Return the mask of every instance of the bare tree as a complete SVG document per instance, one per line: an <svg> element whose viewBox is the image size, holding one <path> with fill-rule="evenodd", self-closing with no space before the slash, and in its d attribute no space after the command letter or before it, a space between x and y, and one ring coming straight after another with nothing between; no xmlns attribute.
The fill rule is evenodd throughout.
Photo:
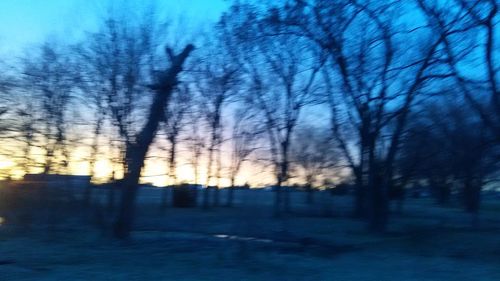
<svg viewBox="0 0 500 281"><path fill-rule="evenodd" d="M193 45L188 45L176 56L171 49L167 48L167 53L170 59L171 65L168 69L160 73L158 78L158 82L151 87L156 93L149 109L146 123L135 137L133 142L127 142L126 155L126 170L123 182L123 189L120 208L118 216L114 226L114 233L117 238L128 238L132 226L133 220L135 200L141 171L144 164L145 158L150 146L154 139L159 126L160 121L165 117L165 109L175 88L178 83L177 76L183 69L183 65L185 61L194 48Z"/></svg>
<svg viewBox="0 0 500 281"><path fill-rule="evenodd" d="M413 177L418 181L427 181L431 186L438 203L445 204L450 200L454 185L456 193L462 194L462 202L465 210L473 215L473 224L477 223L480 201L481 188L490 179L498 168L496 157L491 141L494 137L481 120L467 103L457 101L452 98L444 101L433 101L435 106L427 104L419 122L411 125L411 131L419 132L414 141L421 147L419 156L424 157L425 161L415 160L415 156L409 157L414 171ZM413 155L417 150L413 148L408 149L407 145L411 145L411 139L406 141L401 155Z"/></svg>
<svg viewBox="0 0 500 281"><path fill-rule="evenodd" d="M67 127L69 126L67 116L75 78L71 73L72 63L66 54L59 48L46 42L41 46L38 54L25 60L24 69L24 83L30 90L35 99L34 100L38 102L37 107L41 112L40 125L39 131L43 137L43 146L45 150L43 169L44 174L45 173L66 171L69 159L69 153L67 149ZM31 129L26 133L30 134Z"/></svg>
<svg viewBox="0 0 500 281"><path fill-rule="evenodd" d="M497 0L482 0L474 1L456 0L443 3L434 3L418 0L418 5L428 20L433 32L442 38L442 44L443 48L442 59L451 70L456 82L467 101L478 114L486 125L495 134L497 143L500 141L500 103L499 76L498 72L500 68L498 57L500 53L497 37L499 24L498 20L500 5ZM467 71L468 67L475 71Z"/></svg>
<svg viewBox="0 0 500 281"><path fill-rule="evenodd" d="M191 131L186 139L187 145L191 155L189 163L192 166L194 175L194 184L200 184L200 171L201 160L205 146L205 140L202 129L201 124L201 109L195 108L198 105L195 103L189 112L188 118Z"/></svg>
<svg viewBox="0 0 500 281"><path fill-rule="evenodd" d="M187 116L192 105L191 103L192 97L188 87L184 84L177 88L177 90L173 93L171 101L166 108L165 116L164 129L168 143L169 143L168 168L168 174L172 185L177 184L177 176L176 172L177 162L177 148L181 132L185 129L187 121ZM163 194L162 205L166 207L166 188Z"/></svg>
<svg viewBox="0 0 500 281"><path fill-rule="evenodd" d="M31 154L34 146L35 148L35 138L39 132L38 131L37 126L40 121L36 115L32 110L34 106L31 101L26 101L25 107L18 108L17 116L19 117L20 121L19 127L20 139L23 144L22 167L24 170L24 174L28 174L30 170L35 164Z"/></svg>
<svg viewBox="0 0 500 281"><path fill-rule="evenodd" d="M26 100L18 94L16 95L12 95L12 90L14 89L18 90L16 81L8 74L8 68L3 61L0 61L0 68L2 71L2 75L0 75L0 100L2 101L0 107L0 155L14 159L16 155L16 149L13 149L12 144L13 146L12 140L16 138L22 137L22 121L19 125L18 110L20 105L17 103L21 103ZM0 177L10 177L12 172L10 168L0 171Z"/></svg>
<svg viewBox="0 0 500 281"><path fill-rule="evenodd" d="M81 62L79 68L81 73L79 86L81 91L86 93L87 101L95 110L95 120L93 128L93 138L91 146L90 168L93 173L99 150L99 138L106 120L109 120L114 130L109 133L110 143L118 136L118 142L113 142L118 145L119 155L118 160L124 172L127 168L125 156L128 143L132 143L140 125L144 123L146 103L151 100L151 96L143 94L148 91L147 84L151 83L151 76L153 72L153 65L157 59L158 41L162 38L157 34L158 28L154 14L141 15L137 21L128 21L115 15L110 15L102 24L99 30L89 34L85 41L78 46L75 50ZM114 188L110 188L108 201L113 209ZM86 196L91 197L88 192Z"/></svg>
<svg viewBox="0 0 500 281"><path fill-rule="evenodd" d="M212 180L214 176L213 170L215 165L215 176L217 183L215 186L214 205L219 206L219 183L221 175L221 147L223 140L223 110L225 106L236 93L235 87L238 77L238 69L236 65L232 64L229 56L226 50L229 46L225 46L223 41L218 41L215 45L205 49L206 53L199 63L199 68L197 71L196 85L201 94L202 109L210 130L210 135L208 144L207 177L205 183L206 187L203 198L203 208L209 208L209 187L213 184Z"/></svg>
<svg viewBox="0 0 500 281"><path fill-rule="evenodd" d="M312 204L313 202L313 193L315 185L328 177L328 173L332 170L339 161L339 153L334 143L329 128L314 127L310 126L306 127L299 127L294 137L294 143L291 154L293 158L292 164L302 171L306 185L306 189L308 193L307 198L307 203Z"/></svg>
<svg viewBox="0 0 500 281"><path fill-rule="evenodd" d="M329 58L326 68L325 82L332 114L332 128L336 139L356 178L357 183L356 202L356 214L368 217L372 230L384 231L388 217L388 193L393 177L394 160L399 148L401 138L405 130L408 115L422 88L430 79L451 77L449 72L432 71L437 63L435 56L436 50L442 41L442 37L429 37L423 44L414 38L426 38L425 34L419 32L418 26L403 27L393 24L398 21L399 10L412 8L401 3L374 1L363 3L355 1L339 1L333 4L328 1L313 1L309 2L296 0L269 10L266 23L276 26L275 30L269 30L269 35L284 34L306 38L323 50ZM352 151L352 140L345 137L346 131L355 132L357 152ZM415 52L409 54L408 44L413 44Z"/></svg>
<svg viewBox="0 0 500 281"><path fill-rule="evenodd" d="M255 21L255 12L251 6L240 5L236 4L230 14L222 18L222 23L231 30L233 35L242 46L237 55L249 81L249 96L247 101L252 104L254 108L260 112L265 124L269 142L271 160L276 180L275 215L281 214L282 209L290 211L288 191L283 199L282 185L287 183L290 176L290 150L293 132L297 125L302 109L306 106L319 102L317 94L320 70L327 58L319 53L320 49L298 37L292 37L269 30L267 21ZM273 36L268 36L271 32Z"/></svg>
<svg viewBox="0 0 500 281"><path fill-rule="evenodd" d="M250 160L250 157L253 152L258 149L258 142L265 128L259 128L259 125L255 124L254 116L252 116L251 111L247 111L246 109L241 108L236 110L233 120L234 124L233 125L231 142L232 144L231 159L231 163L229 167L229 176L231 184L228 192L228 196L226 205L229 207L233 207L235 183L237 177L244 163Z"/></svg>
<svg viewBox="0 0 500 281"><path fill-rule="evenodd" d="M90 40L74 47L75 56L79 62L77 65L77 70L79 76L77 86L83 97L82 103L89 104L93 111L95 118L92 122L92 138L90 146L91 150L88 160L89 162L89 174L96 180L96 167L100 149L100 138L105 128L105 123L107 115L106 96L106 75L104 75L105 66L101 56L97 55L102 50L99 51L101 38L93 37L94 40ZM84 204L89 205L92 194L91 193L92 189L90 185L86 190L84 196Z"/></svg>
<svg viewBox="0 0 500 281"><path fill-rule="evenodd" d="M0 137L3 137L7 126L5 119L6 116L9 111L8 104L9 106L10 101L8 93L11 85L9 84L12 84L8 82L8 78L3 75L1 76L0 77L0 98L2 101L2 106L0 106ZM3 63L3 62L0 61L0 66L3 71L5 67Z"/></svg>

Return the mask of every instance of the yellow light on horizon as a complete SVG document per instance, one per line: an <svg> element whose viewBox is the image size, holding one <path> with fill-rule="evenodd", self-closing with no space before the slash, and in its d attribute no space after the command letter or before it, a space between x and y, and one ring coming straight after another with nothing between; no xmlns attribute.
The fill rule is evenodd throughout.
<svg viewBox="0 0 500 281"><path fill-rule="evenodd" d="M168 165L164 159L152 157L146 160L145 166L142 173L141 183L150 183L156 186L163 186L182 183L191 183L206 184L207 174L206 163L206 159L201 159L198 169L198 174L196 177L194 167L183 157L179 157L176 172L176 182L168 176ZM123 170L121 164L112 162L109 151L100 155L93 169L90 169L88 158L89 150L84 147L76 147L71 151L68 169L60 169L52 172L61 173L65 173L73 175L86 175L93 174L92 183L103 183L108 182L112 178L113 172L116 179L123 179ZM32 162L38 164L29 167L28 171L13 160L4 155L0 155L0 174L9 175L14 179L22 179L25 173L41 173L44 169L39 165L44 163L44 151L39 148L33 148L30 154ZM273 183L273 177L268 172L251 165L244 165L236 179L235 185L242 185L246 183L256 186L260 186L265 183ZM227 174L223 172L222 177L218 182L215 177L210 180L210 185L230 186L231 182ZM151 155L160 155L160 151ZM15 155L22 155L21 151ZM106 151L103 147L102 152Z"/></svg>
<svg viewBox="0 0 500 281"><path fill-rule="evenodd" d="M9 170L13 168L15 165L14 161L5 157L5 156L0 155L0 170L5 170L9 169Z"/></svg>

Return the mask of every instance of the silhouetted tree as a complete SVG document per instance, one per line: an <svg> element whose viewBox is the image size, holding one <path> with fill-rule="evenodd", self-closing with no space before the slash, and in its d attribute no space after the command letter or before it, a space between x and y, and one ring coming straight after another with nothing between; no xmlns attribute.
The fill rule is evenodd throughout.
<svg viewBox="0 0 500 281"><path fill-rule="evenodd" d="M418 26L403 26L394 24L399 20L400 10L412 8L401 3L377 1L373 1L363 4L356 1L338 1L334 3L319 0L309 1L289 1L284 5L270 8L265 19L268 24L276 26L275 30L270 30L269 34L286 34L308 39L328 55L329 60L325 69L326 89L332 114L332 128L336 139L356 178L357 185L355 211L356 215L368 217L370 226L373 230L384 231L388 218L388 191L392 184L394 163L412 106L426 82L435 78L450 77L448 72L431 71L436 63L435 59L436 48L442 41L442 37L431 37L422 41L414 38L425 38L425 34L418 32ZM357 145L355 153L350 145L354 140L346 137L346 131L354 132ZM411 54L407 53L408 49L416 50Z"/></svg>
<svg viewBox="0 0 500 281"><path fill-rule="evenodd" d="M327 128L314 127L310 126L306 127L299 127L294 137L294 144L292 147L292 163L302 172L305 182L307 193L307 203L312 204L313 202L313 192L315 186L321 178L325 179L328 171L333 169L335 165L339 162L339 154L334 143L331 135L331 131Z"/></svg>
<svg viewBox="0 0 500 281"><path fill-rule="evenodd" d="M494 137L487 129L468 104L450 97L443 96L433 100L434 106L425 102L419 121L410 125L408 136L416 139L406 139L402 147L401 156L406 156L412 170L412 176L416 182L426 182L431 186L438 203L445 204L450 200L453 191L460 192L463 205L465 210L473 214L473 218L476 222L480 204L480 195L482 187L487 180L493 177L494 173L498 168L494 148L491 141ZM404 161L401 166L405 165Z"/></svg>
<svg viewBox="0 0 500 281"><path fill-rule="evenodd" d="M135 137L133 142L127 142L126 155L126 169L123 181L121 202L118 216L114 226L114 233L117 238L128 238L132 226L135 207L135 202L141 170L144 165L145 158L150 146L154 139L159 126L160 121L165 117L165 109L175 88L178 83L177 76L183 69L183 65L185 61L194 48L193 45L188 45L176 56L171 49L167 48L167 53L170 59L171 64L169 68L158 75L157 82L151 87L155 92L154 98L150 106L147 118L145 124Z"/></svg>
<svg viewBox="0 0 500 281"><path fill-rule="evenodd" d="M32 101L27 100L24 107L19 108L17 114L20 120L19 129L20 137L22 144L22 151L23 155L22 168L24 170L24 174L28 174L31 168L35 166L34 160L32 157L32 150L35 146L35 138L38 133L37 127L37 123L40 121L32 110L34 106Z"/></svg>
<svg viewBox="0 0 500 281"><path fill-rule="evenodd" d="M0 100L2 101L0 107L0 154L4 157L8 157L9 159L13 159L15 155L14 151L9 147L12 143L5 142L14 139L12 138L19 137L13 132L19 132L22 136L22 132L20 130L16 130L13 120L16 119L16 108L17 106L12 99L13 95L11 93L12 86L14 86L12 82L9 82L10 78L6 75L6 67L0 60L0 68L3 73L0 77ZM10 177L9 171L0 171L2 177ZM19 128L23 125L18 125Z"/></svg>
<svg viewBox="0 0 500 281"><path fill-rule="evenodd" d="M62 48L47 43L43 43L38 52L24 60L24 79L23 84L30 89L31 97L37 104L37 108L41 113L38 131L43 136L43 147L45 151L43 169L44 173L67 171L69 156L67 145L68 112L72 91L75 81L75 77L72 73L72 63L67 53L63 53Z"/></svg>
<svg viewBox="0 0 500 281"><path fill-rule="evenodd" d="M27 147L33 147L34 145L35 124L37 121L35 116L36 110L32 98L28 98L33 94L26 91L22 77L13 76L18 69L7 66L0 58L0 69L2 73L0 76L0 98L1 102L0 109L0 155L15 163L20 170L25 172L33 165L26 155ZM10 177L12 172L8 170L16 167L9 167L1 172L3 177ZM27 134L31 136L28 144L26 138ZM30 128L29 133L27 133L28 126ZM29 116L33 118L25 118Z"/></svg>
<svg viewBox="0 0 500 281"><path fill-rule="evenodd" d="M223 124L222 120L224 107L237 92L236 85L238 77L238 67L231 61L227 51L228 46L224 45L224 41L214 37L216 43L206 48L196 70L196 84L197 88L200 93L200 102L204 103L201 108L209 128L209 134L207 164L207 174L203 199L203 208L209 208L209 195L208 190L209 186L213 185L212 179L214 178L214 166L216 166L215 173L215 177L217 181L215 185L214 203L215 207L219 205L219 184L221 176L221 147L223 140Z"/></svg>
<svg viewBox="0 0 500 281"><path fill-rule="evenodd" d="M98 31L89 34L85 41L76 50L82 62L80 67L81 73L81 81L80 86L83 91L87 92L86 96L95 109L94 135L91 147L91 165L95 164L98 151L98 139L107 116L115 130L110 133L110 144L116 131L119 137L116 142L108 147L110 152L113 146L118 148L118 155L117 160L122 167L121 170L126 171L126 148L129 143L133 143L139 127L143 123L146 116L144 109L151 97L143 94L147 90L147 84L151 82L151 77L161 36L158 32L159 28L154 14L146 13L137 20L131 21L112 14L105 19ZM110 188L108 197L111 210L112 208L115 188Z"/></svg>
<svg viewBox="0 0 500 281"><path fill-rule="evenodd" d="M231 13L222 18L222 22L227 28L231 28L234 35L244 47L240 50L239 57L240 63L246 71L246 78L250 85L248 102L262 114L268 136L271 159L276 180L275 214L279 214L282 209L290 211L288 188L284 198L281 186L288 181L290 174L290 151L293 132L298 122L302 109L306 106L318 103L318 99L316 95L319 72L325 61L318 53L318 49L300 38L283 35L267 36L266 23L262 24L254 20L254 11L245 5L240 6L236 5L232 8Z"/></svg>
<svg viewBox="0 0 500 281"><path fill-rule="evenodd" d="M8 126L7 122L5 122L5 119L9 110L10 99L8 94L10 88L10 84L7 79L4 75L0 75L0 99L1 99L3 103L0 107L0 137L4 138L5 134L5 131ZM0 62L0 66L3 73L5 67L1 61Z"/></svg>
<svg viewBox="0 0 500 281"><path fill-rule="evenodd" d="M448 110L443 112L443 108L439 109L441 113L435 118L436 128L441 134L444 139L442 142L441 153L448 151L448 161L438 168L446 169L446 166L451 166L453 174L453 181L461 187L463 204L465 210L473 215L473 224L477 223L478 213L480 205L480 197L482 188L485 182L498 167L496 158L491 146L492 134L488 132L487 127L471 114L472 109L465 105L457 103L450 106ZM442 115L446 114L447 118Z"/></svg>
<svg viewBox="0 0 500 281"><path fill-rule="evenodd" d="M166 108L164 126L163 126L166 136L166 138L170 146L168 156L168 174L172 185L177 184L177 177L176 173L177 161L177 150L180 134L184 130L186 129L187 117L192 106L192 96L187 85L181 85L173 94L171 100ZM162 205L166 207L166 195L167 190L165 189L163 194Z"/></svg>
<svg viewBox="0 0 500 281"><path fill-rule="evenodd" d="M418 0L418 4L427 19L432 31L442 38L442 59L450 68L457 84L467 101L478 114L486 125L495 135L496 143L500 142L500 103L499 76L498 72L500 68L498 57L500 53L497 37L499 25L498 19L500 4L495 0L483 0L473 1L457 0L434 3ZM468 71L469 67L475 71Z"/></svg>
<svg viewBox="0 0 500 281"><path fill-rule="evenodd" d="M203 151L206 145L204 136L201 125L202 116L201 118L202 113L201 109L195 107L200 105L195 103L192 107L190 111L188 116L189 126L191 130L188 137L185 140L191 155L189 162L193 169L194 177L194 184L200 184L200 170L201 158L203 154Z"/></svg>
<svg viewBox="0 0 500 281"><path fill-rule="evenodd" d="M403 138L401 148L401 152L397 159L394 184L391 197L401 202L406 187L412 183L416 186L420 186L422 182L432 188L438 204L448 204L451 194L450 183L453 179L453 170L449 162L452 157L448 148L449 139L442 135L442 130L440 130L441 124L436 124L436 120L442 120L446 123L448 121L446 117L435 115L436 109L440 112L445 105L440 105L439 108L430 104L424 104L418 112L418 118L415 113L413 118L409 124L407 132Z"/></svg>
<svg viewBox="0 0 500 281"><path fill-rule="evenodd" d="M99 44L102 38L93 37L93 38L79 45L74 48L75 55L78 61L77 68L79 76L77 86L83 95L86 102L92 107L93 115L95 118L92 122L92 138L90 146L91 150L88 160L89 162L89 173L95 181L96 177L96 167L100 150L100 138L105 128L105 123L108 109L106 105L107 88L103 85L106 85L106 75L104 74L106 67L102 58L103 54ZM92 193L92 186L86 189L84 196L84 203L89 206Z"/></svg>
<svg viewBox="0 0 500 281"><path fill-rule="evenodd" d="M265 129L258 126L250 113L243 108L239 108L235 112L233 119L234 124L233 125L231 141L232 146L231 155L231 163L229 167L229 176L231 184L228 193L227 206L231 207L233 206L235 182L238 175L244 163L250 160L250 157L253 152L258 149L257 142L261 137Z"/></svg>

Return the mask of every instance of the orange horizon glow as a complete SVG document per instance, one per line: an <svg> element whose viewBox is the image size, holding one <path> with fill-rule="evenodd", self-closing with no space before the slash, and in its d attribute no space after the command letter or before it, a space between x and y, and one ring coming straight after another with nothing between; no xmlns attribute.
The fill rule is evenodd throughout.
<svg viewBox="0 0 500 281"><path fill-rule="evenodd" d="M140 183L148 183L158 187L182 183L205 184L207 178L205 161L201 161L198 170L198 182L195 182L194 168L179 156L176 172L177 181L175 183L168 175L168 166L165 160L151 159L146 159L144 168L141 173ZM114 171L117 179L123 178L123 170L120 168L107 157L101 155L97 160L93 169L92 182L96 184L110 182ZM259 186L274 182L271 174L254 171L248 165L244 165L236 179L236 185L244 185L246 182L252 186ZM60 174L79 175L90 175L89 161L84 160L86 157L84 149L75 149L69 162L68 168L68 172L59 172ZM25 173L24 168L19 166L15 161L4 155L0 155L0 175L9 176L14 180L21 180ZM220 186L225 187L230 186L230 179L223 175L219 180ZM28 172L35 174L42 172L42 168L30 167ZM35 161L42 162L43 158L42 154L37 154ZM214 185L218 182L214 176L209 184ZM257 177L258 181L252 178Z"/></svg>
<svg viewBox="0 0 500 281"><path fill-rule="evenodd" d="M159 156L164 156L165 152L160 149L161 145L157 143L151 147L143 169L141 173L140 183L147 183L159 187L183 183L198 184L206 185L207 173L207 160L202 155L198 168L198 179L196 182L195 169L189 162L189 155L179 149L176 170L176 181L170 178L166 159ZM92 176L92 183L98 184L110 182L114 171L116 180L124 177L122 167L112 160L113 151L109 147L101 146L99 155L93 169L90 169L88 158L90 153L88 144L73 147L70 155L69 164L65 170L54 171L51 173ZM272 186L275 182L275 178L270 168L263 165L244 162L234 184L240 186L248 183L252 187ZM0 178L8 176L15 180L21 180L26 172L24 167L6 155L0 155ZM224 166L219 181L213 176L209 185L218 185L227 188L231 183ZM44 163L44 151L40 148L32 148L29 156L34 163ZM341 168L335 176L321 176L337 181L350 173L346 170ZM299 174L289 180L288 185L299 184L304 184L303 175ZM28 173L35 174L44 172L41 167L29 167ZM230 154L223 149L223 163L228 161ZM22 154L21 148L17 151L15 158ZM16 151L13 146L11 151Z"/></svg>

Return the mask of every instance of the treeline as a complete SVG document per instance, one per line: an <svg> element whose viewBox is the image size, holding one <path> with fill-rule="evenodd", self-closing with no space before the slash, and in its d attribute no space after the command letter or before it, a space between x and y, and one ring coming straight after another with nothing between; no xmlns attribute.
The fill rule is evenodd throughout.
<svg viewBox="0 0 500 281"><path fill-rule="evenodd" d="M494 0L461 1L311 1L292 0L263 4L237 0L203 36L186 36L180 40L178 34L167 34L165 26L151 12L135 20L111 16L102 22L98 30L87 33L81 41L73 44L48 42L33 50L12 69L4 71L0 83L5 102L1 109L2 142L16 144L4 147L6 154L28 172L37 165L44 173L67 172L73 150L80 146L88 148L89 175L95 173L97 160L104 151L124 173L122 202L115 229L119 237L127 237L132 222L134 201L141 170L147 157L166 157L170 182L177 182L178 154L193 167L196 183L219 186L222 178L230 179L232 187L246 162L271 172L276 190L275 215L290 211L287 189L280 188L297 180L312 188L334 176L355 185L354 215L366 219L371 229L382 232L388 224L390 199L403 199L407 186L430 185L440 203L446 204L453 192L460 191L466 210L475 214L479 211L481 190L496 179L499 169L500 115L498 23L498 3ZM153 150L155 137L169 143L167 151ZM203 205L210 205L206 192Z"/></svg>

